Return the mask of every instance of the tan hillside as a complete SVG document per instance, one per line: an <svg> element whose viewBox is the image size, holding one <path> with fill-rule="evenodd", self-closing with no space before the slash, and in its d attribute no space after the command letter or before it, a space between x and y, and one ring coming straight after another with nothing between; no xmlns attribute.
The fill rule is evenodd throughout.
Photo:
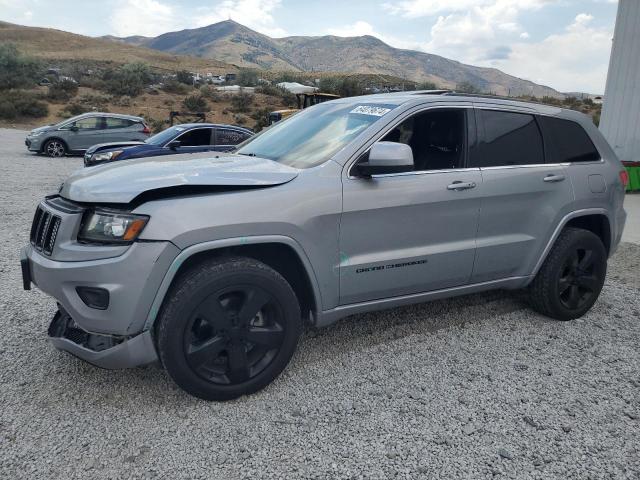
<svg viewBox="0 0 640 480"><path fill-rule="evenodd" d="M83 60L99 62L111 62L119 64L133 62L144 62L156 68L174 71L183 69L195 71L209 71L216 74L222 74L237 71L237 67L217 60L198 58L191 56L171 54L151 49L127 44L123 42L115 42L104 39L84 36L53 29L21 26L0 21L0 42L13 42L24 52L39 58L55 60Z"/></svg>
<svg viewBox="0 0 640 480"><path fill-rule="evenodd" d="M148 47L166 52L212 58L244 67L251 67L274 71L323 72L357 73L390 75L417 82L430 81L441 87L454 88L457 84L468 83L485 92L514 96L525 95L563 97L561 93L551 88L509 75L499 70L468 65L436 55L417 51L397 49L372 36L350 37L339 37L333 36L272 38L254 31L236 22L229 20L204 27L167 33L151 38L137 36L114 40Z"/></svg>

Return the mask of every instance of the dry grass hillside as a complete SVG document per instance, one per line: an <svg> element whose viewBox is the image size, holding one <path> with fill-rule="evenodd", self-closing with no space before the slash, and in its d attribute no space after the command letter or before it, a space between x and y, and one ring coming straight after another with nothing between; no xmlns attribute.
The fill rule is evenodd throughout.
<svg viewBox="0 0 640 480"><path fill-rule="evenodd" d="M119 64L138 62L144 62L158 69L174 71L179 70L206 71L216 74L223 74L237 71L237 67L217 60L207 59L184 55L176 55L146 48L103 39L84 36L48 28L28 27L0 22L0 42L11 42L17 44L23 52L38 58L49 60L64 60L100 62L107 62Z"/></svg>

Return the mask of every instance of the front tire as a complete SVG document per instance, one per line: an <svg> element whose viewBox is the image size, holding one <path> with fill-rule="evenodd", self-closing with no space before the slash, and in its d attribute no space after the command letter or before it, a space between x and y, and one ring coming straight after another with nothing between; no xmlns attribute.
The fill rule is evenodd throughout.
<svg viewBox="0 0 640 480"><path fill-rule="evenodd" d="M607 255L606 250L600 238L590 231L576 228L566 228L560 234L543 265L530 286L530 297L533 308L544 315L558 320L565 321L581 317L591 308L598 298L604 284L607 266Z"/></svg>
<svg viewBox="0 0 640 480"><path fill-rule="evenodd" d="M179 278L161 312L157 332L157 345L160 358L171 378L183 389L192 395L207 400L228 400L258 391L270 383L284 370L294 353L302 330L302 322L298 300L290 285L279 273L259 261L250 258L236 257L209 260L192 268Z"/></svg>
<svg viewBox="0 0 640 480"><path fill-rule="evenodd" d="M43 148L43 153L50 157L61 157L65 156L66 152L66 147L65 143L58 139L51 139L46 142Z"/></svg>

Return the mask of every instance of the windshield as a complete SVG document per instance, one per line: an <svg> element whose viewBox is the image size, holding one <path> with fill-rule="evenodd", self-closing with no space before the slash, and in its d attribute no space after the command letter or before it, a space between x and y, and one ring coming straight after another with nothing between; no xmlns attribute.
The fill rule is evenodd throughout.
<svg viewBox="0 0 640 480"><path fill-rule="evenodd" d="M331 103L325 103L306 109L283 122L275 125L261 134L252 138L238 149L236 153L266 158L296 168L310 168L323 163L343 148L364 130L394 108L396 105L378 105Z"/></svg>
<svg viewBox="0 0 640 480"><path fill-rule="evenodd" d="M150 137L145 141L145 143L157 146L161 146L182 132L187 128L179 126L175 126L169 128Z"/></svg>

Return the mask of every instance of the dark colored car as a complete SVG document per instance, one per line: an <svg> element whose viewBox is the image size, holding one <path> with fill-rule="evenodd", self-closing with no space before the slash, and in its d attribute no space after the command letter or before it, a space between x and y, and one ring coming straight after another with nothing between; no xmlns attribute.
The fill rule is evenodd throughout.
<svg viewBox="0 0 640 480"><path fill-rule="evenodd" d="M212 151L230 151L253 135L253 131L246 128L230 125L201 123L192 123L173 126L149 138L143 142L123 142L107 143L95 145L87 150L84 157L84 163L87 167L115 161L173 154Z"/></svg>

